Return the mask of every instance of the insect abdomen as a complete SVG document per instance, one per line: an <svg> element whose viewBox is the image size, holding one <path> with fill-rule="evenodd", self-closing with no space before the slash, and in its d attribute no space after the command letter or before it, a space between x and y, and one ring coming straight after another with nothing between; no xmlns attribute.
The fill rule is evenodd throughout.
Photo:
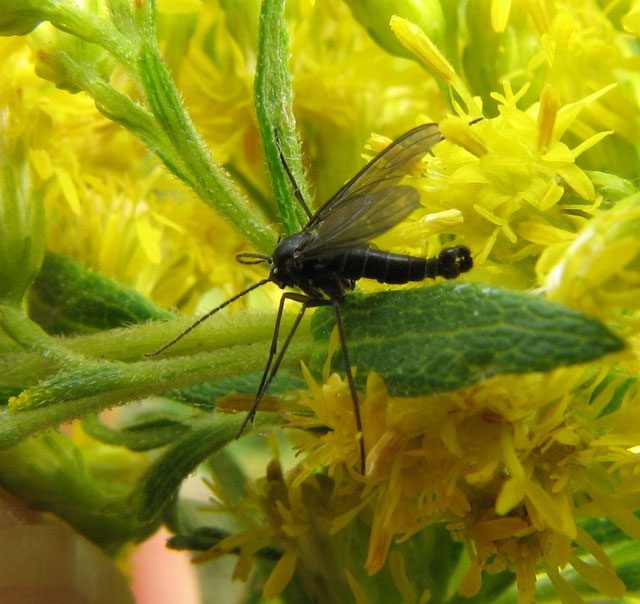
<svg viewBox="0 0 640 604"><path fill-rule="evenodd" d="M333 260L328 268L343 278L353 280L363 278L374 279L382 283L393 284L402 284L412 281L421 281L427 278L435 278L439 276L447 278L456 278L460 273L469 271L473 264L470 252L464 245L450 248L446 248L441 251L438 257L428 259L406 255L395 254L366 247L356 247L345 252Z"/></svg>

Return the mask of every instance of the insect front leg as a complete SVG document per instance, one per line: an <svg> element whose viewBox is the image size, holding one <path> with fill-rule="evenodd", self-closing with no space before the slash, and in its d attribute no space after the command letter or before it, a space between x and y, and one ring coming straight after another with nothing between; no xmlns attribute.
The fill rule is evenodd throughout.
<svg viewBox="0 0 640 604"><path fill-rule="evenodd" d="M233 296L200 317L170 341L154 352L146 354L145 357L152 357L157 356L175 344L206 320L224 308L228 305L244 296L253 290L270 282L271 278L265 278L249 286L237 294Z"/></svg>
<svg viewBox="0 0 640 604"><path fill-rule="evenodd" d="M269 374L272 363L277 351L278 339L285 302L291 300L299 302L303 304L301 311L304 309L304 304L309 300L308 296L292 292L284 292L281 297L275 323L269 354L257 392L257 396L262 397L268 386L265 386L266 381ZM284 351L288 345L289 337L283 347ZM255 401L252 409L255 416Z"/></svg>
<svg viewBox="0 0 640 604"><path fill-rule="evenodd" d="M311 307L329 304L329 301L312 298L303 294L292 292L287 292L282 295L274 328L269 357L265 366L259 387L256 394L254 401L249 411L243 421L236 437L240 437L249 423L253 419L261 401L269 386L275 377L289 345L307 309ZM276 357L277 349L277 345L284 305L286 300L292 300L300 302L302 305L298 314L284 342L280 351Z"/></svg>

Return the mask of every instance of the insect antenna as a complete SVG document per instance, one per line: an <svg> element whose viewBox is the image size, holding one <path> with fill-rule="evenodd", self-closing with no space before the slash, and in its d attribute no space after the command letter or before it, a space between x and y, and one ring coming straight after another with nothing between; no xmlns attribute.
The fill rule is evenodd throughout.
<svg viewBox="0 0 640 604"><path fill-rule="evenodd" d="M255 289L270 282L271 278L265 278L251 285L232 297L228 299L199 318L187 328L170 341L154 352L144 355L147 357L153 357L160 354L175 344L199 325L207 319L231 303L237 300ZM259 254L255 254L255 256L260 256ZM260 260L261 262L266 260ZM267 256L266 258L270 260Z"/></svg>
<svg viewBox="0 0 640 604"><path fill-rule="evenodd" d="M247 252L240 252L235 255L235 260L241 264L250 265L258 264L263 263L271 263L272 259L269 255L257 253Z"/></svg>
<svg viewBox="0 0 640 604"><path fill-rule="evenodd" d="M293 188L295 197L301 205L309 218L311 218L313 214L308 206L300 189L291 170L286 162L278 134L278 130L274 129L274 136L278 150L281 163L286 173Z"/></svg>

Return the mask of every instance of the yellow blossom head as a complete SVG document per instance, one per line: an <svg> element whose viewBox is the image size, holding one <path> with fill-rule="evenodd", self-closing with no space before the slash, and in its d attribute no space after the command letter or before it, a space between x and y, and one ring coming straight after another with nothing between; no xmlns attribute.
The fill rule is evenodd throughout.
<svg viewBox="0 0 640 604"><path fill-rule="evenodd" d="M254 576L264 597L296 600L287 591L321 602L372 601L391 593L399 602L443 601L455 591L464 597L481 594L487 575L514 573L520 604L535 601L536 578L543 572L564 602L579 599L573 576L613 599L622 597L623 588L607 549L590 533L588 521L606 517L616 530L637 541L638 200L637 8L611 2L288 2L286 25L291 47L264 56L285 58L296 99L293 108L305 142L303 153L319 206L360 168L364 141L397 135L421 123L438 122L443 139L411 174L422 205L403 223L373 243L383 249L422 257L435 257L441 249L464 243L474 254L475 270L464 278L516 290L530 290L605 321L628 339L628 350L615 359L544 372L496 376L490 360L473 371L487 370L473 385L457 383L457 391L418 390L406 397L390 395L399 361L383 376L354 367L365 386L360 394L363 434L354 434L354 402L344 377L327 372L320 382L303 368L306 386L285 414L296 459L288 464L274 446L265 476L243 485L235 472L233 497L222 473L214 477L212 507L225 513L230 528L204 557L237 555L234 577L245 581L258 560L264 564ZM6 80L21 103L0 103L0 144L6 131L30 148L0 145L0 163L11 165L4 194L19 180L29 193L42 193L50 248L85 263L171 307L205 310L265 275L253 266L239 271L232 257L247 247L247 233L200 206L197 197L240 201L231 213L223 202L217 209L226 217L248 216L247 223L267 234L261 240L267 248L279 228L253 105L254 75L265 59L257 55L261 7L283 6L266 2L57 2L57 7L80 19L56 22L55 2L0 2L0 33L29 34L30 53L24 40L2 40ZM12 302L21 298L43 255L40 196L4 196L2 275ZM194 448L187 445L203 415L195 406L155 422L187 436L174 449L189 458ZM92 381L103 370L149 380L151 360L102 362L98 353L86 373ZM262 332L236 346L269 351ZM618 180L628 190L616 197L602 183ZM270 294L248 302L272 309L278 299ZM499 315L494 332L516 341ZM222 368L244 381L246 367ZM360 472L360 442L367 452L365 473ZM89 32L72 30L75 22L96 27ZM425 380L427 362L413 372ZM153 394L182 397L168 388ZM12 121L22 110L31 120ZM82 383L84 399L94 382ZM445 374L455 361L442 361Z"/></svg>

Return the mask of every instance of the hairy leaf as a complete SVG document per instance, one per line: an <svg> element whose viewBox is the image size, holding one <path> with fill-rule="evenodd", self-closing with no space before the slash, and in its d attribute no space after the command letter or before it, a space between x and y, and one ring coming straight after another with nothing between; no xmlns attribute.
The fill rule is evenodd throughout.
<svg viewBox="0 0 640 604"><path fill-rule="evenodd" d="M98 273L88 270L71 260L49 252L45 257L41 270L30 291L29 300L30 316L50 333L66 335L84 333L148 321L152 319L168 319L173 315L156 306L140 293L120 285Z"/></svg>
<svg viewBox="0 0 640 604"><path fill-rule="evenodd" d="M342 307L347 343L352 365L358 368L357 377L361 385L369 371L380 372L392 394L407 396L451 391L495 375L549 370L561 366L589 361L623 348L624 343L597 320L537 296L478 284L449 282L407 291L390 291L365 297L351 296ZM326 341L335 323L330 309L320 309L313 318L312 331L315 341L312 366L319 370L326 357ZM342 366L341 355L337 353L332 366L339 370Z"/></svg>
<svg viewBox="0 0 640 604"><path fill-rule="evenodd" d="M149 522L159 514L171 502L183 480L203 461L210 455L214 453L236 438L241 424L244 418L244 414L215 414L210 420L202 422L201 426L192 430L172 445L149 469L132 498L138 511L138 518L144 522ZM255 428L282 423L281 417L273 414L261 414L255 417Z"/></svg>

